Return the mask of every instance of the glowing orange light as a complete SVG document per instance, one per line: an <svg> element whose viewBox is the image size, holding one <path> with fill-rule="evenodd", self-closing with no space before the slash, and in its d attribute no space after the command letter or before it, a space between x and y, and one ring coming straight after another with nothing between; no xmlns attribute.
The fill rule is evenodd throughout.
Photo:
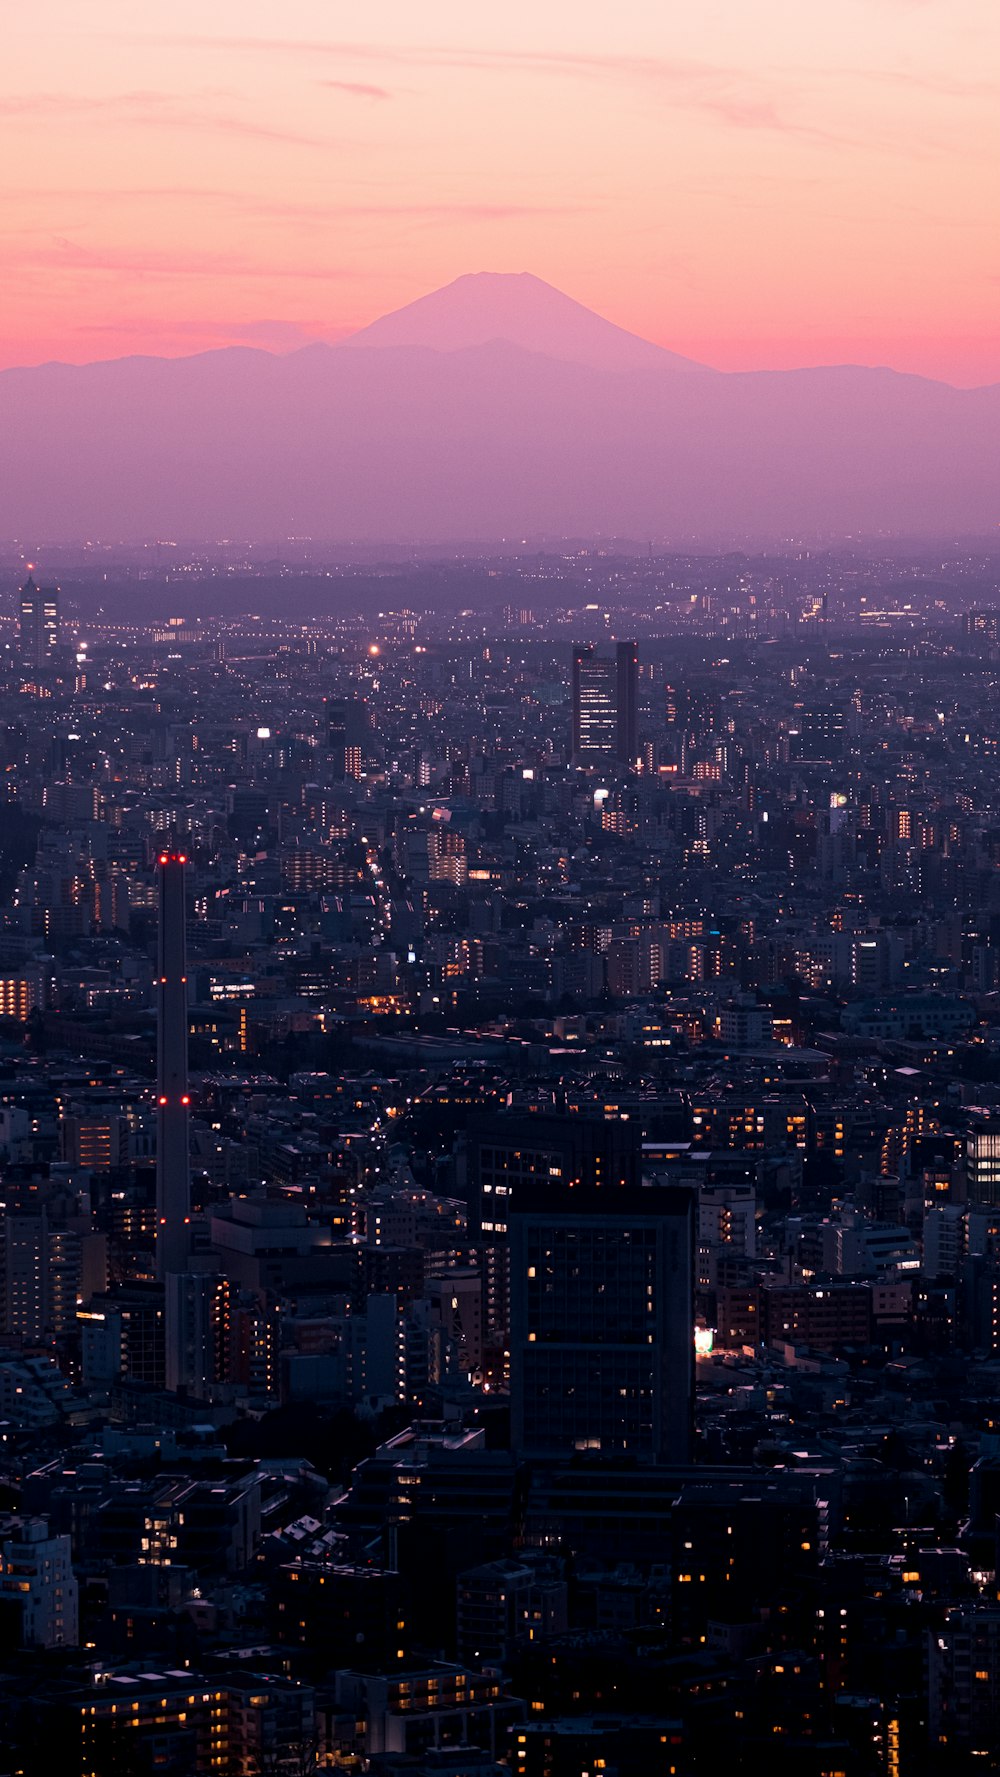
<svg viewBox="0 0 1000 1777"><path fill-rule="evenodd" d="M168 1102L167 1096L161 1096L157 1099L160 1106L166 1106Z"/></svg>
<svg viewBox="0 0 1000 1777"><path fill-rule="evenodd" d="M370 657L377 657L380 653L380 646L376 643L372 643L369 647L368 652Z"/></svg>
<svg viewBox="0 0 1000 1777"><path fill-rule="evenodd" d="M181 1096L180 1103L184 1106L189 1106L191 1101L189 1095L186 1094Z"/></svg>
<svg viewBox="0 0 1000 1777"><path fill-rule="evenodd" d="M166 853L160 853L159 860L160 865L166 865L169 861L169 855Z"/></svg>
<svg viewBox="0 0 1000 1777"><path fill-rule="evenodd" d="M187 856L184 854L179 854L176 861L183 865L187 863Z"/></svg>

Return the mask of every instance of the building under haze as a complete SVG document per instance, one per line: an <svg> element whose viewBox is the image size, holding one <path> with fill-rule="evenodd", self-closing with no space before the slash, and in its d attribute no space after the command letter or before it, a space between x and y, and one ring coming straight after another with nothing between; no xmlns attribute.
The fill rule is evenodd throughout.
<svg viewBox="0 0 1000 1777"><path fill-rule="evenodd" d="M638 744L637 718L638 684L637 648L634 641L618 642L613 656L601 656L591 643L574 646L572 661L572 749L577 764L600 766L614 762L634 766Z"/></svg>
<svg viewBox="0 0 1000 1777"><path fill-rule="evenodd" d="M39 588L30 574L21 590L20 599L19 632L21 670L29 674L44 669L51 664L59 643L59 588Z"/></svg>

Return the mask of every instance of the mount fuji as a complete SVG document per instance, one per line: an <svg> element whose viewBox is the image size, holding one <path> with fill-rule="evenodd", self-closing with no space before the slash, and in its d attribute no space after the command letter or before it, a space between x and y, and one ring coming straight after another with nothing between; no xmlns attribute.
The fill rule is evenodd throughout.
<svg viewBox="0 0 1000 1777"><path fill-rule="evenodd" d="M1000 386L966 390L881 368L838 366L780 372L720 373L628 333L528 274L474 274L383 317L339 345L312 344L284 356L237 346L183 358L132 357L81 366L54 363L0 373L0 535L45 541L231 538L264 542L308 535L320 541L494 541L526 535L617 536L687 546L897 535L945 537L993 532L1000 517Z"/></svg>

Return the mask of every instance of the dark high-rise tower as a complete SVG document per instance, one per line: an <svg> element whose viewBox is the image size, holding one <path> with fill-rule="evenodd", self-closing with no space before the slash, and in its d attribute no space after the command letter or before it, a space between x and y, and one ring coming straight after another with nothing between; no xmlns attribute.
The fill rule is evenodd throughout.
<svg viewBox="0 0 1000 1777"><path fill-rule="evenodd" d="M327 744L331 756L331 770L334 781L342 781L347 778L360 779L366 738L370 734L369 712L364 700L357 698L336 698L326 700Z"/></svg>
<svg viewBox="0 0 1000 1777"><path fill-rule="evenodd" d="M467 1133L467 1156L471 1215L475 1241L483 1256L483 1325L487 1342L506 1346L509 1341L509 1216L516 1192L526 1201L536 1189L555 1180L565 1180L573 1190L594 1191L601 1181L616 1188L638 1187L641 1181L641 1155L638 1123L614 1119L503 1112L471 1120Z"/></svg>
<svg viewBox="0 0 1000 1777"><path fill-rule="evenodd" d="M51 663L59 641L59 588L39 588L30 574L21 591L19 627L20 656L22 671L31 672L43 669Z"/></svg>
<svg viewBox="0 0 1000 1777"><path fill-rule="evenodd" d="M160 1278L186 1270L189 1249L190 1197L188 1039L185 876L187 859L184 853L172 847L159 854L159 922L157 980L157 1215L156 1248L157 1273Z"/></svg>
<svg viewBox="0 0 1000 1777"><path fill-rule="evenodd" d="M616 652L617 729L616 748L618 762L634 768L638 750L638 674L637 645L633 640L617 643Z"/></svg>
<svg viewBox="0 0 1000 1777"><path fill-rule="evenodd" d="M581 644L574 647L572 661L572 749L577 764L599 766L616 762L634 767L638 746L637 711L638 676L636 643L632 642L617 643L614 658L601 656L591 644Z"/></svg>
<svg viewBox="0 0 1000 1777"><path fill-rule="evenodd" d="M592 1167L589 1178L554 1177L514 1185L509 1223L511 1440L515 1451L528 1455L557 1455L585 1449L666 1463L690 1461L694 1389L693 1300L694 1215L692 1194L683 1187L629 1185Z"/></svg>

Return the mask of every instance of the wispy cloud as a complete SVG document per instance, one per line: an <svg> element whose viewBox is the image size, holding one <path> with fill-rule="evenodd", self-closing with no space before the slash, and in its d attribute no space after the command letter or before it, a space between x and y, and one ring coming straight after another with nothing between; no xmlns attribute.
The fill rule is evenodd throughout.
<svg viewBox="0 0 1000 1777"><path fill-rule="evenodd" d="M980 98L995 101L1000 95L1000 80L959 78L945 73L884 68L852 71L850 77L854 79L860 78L885 85L894 85L929 94L963 101Z"/></svg>
<svg viewBox="0 0 1000 1777"><path fill-rule="evenodd" d="M844 138L795 113L796 92L789 87L754 79L743 70L712 63L651 56L591 55L570 51L544 51L441 45L391 45L360 41L220 36L157 35L129 40L169 48L281 56L313 62L323 58L347 67L353 64L373 64L410 69L444 69L495 74L532 73L540 76L638 85L668 94L673 105L688 110L701 111L737 129L791 134L826 142L841 142Z"/></svg>
<svg viewBox="0 0 1000 1777"><path fill-rule="evenodd" d="M336 201L305 204L297 201L263 200L252 197L234 199L243 208L256 216L295 220L312 220L320 223L336 220L375 218L433 220L497 221L526 216L557 216L589 213L595 206L564 204L555 205L516 201L476 201L340 203Z"/></svg>
<svg viewBox="0 0 1000 1777"><path fill-rule="evenodd" d="M278 259L265 262L223 252L197 253L129 247L89 246L64 236L55 235L45 245L31 242L11 245L4 252L8 266L35 267L94 274L128 275L166 280L208 277L214 280L259 279L271 282L328 281L354 279L359 275L355 269L337 264L313 264L299 259L293 263Z"/></svg>
<svg viewBox="0 0 1000 1777"><path fill-rule="evenodd" d="M329 79L319 82L323 87L341 92L349 96L376 101L388 100L393 96L390 90L382 86L334 79Z"/></svg>
<svg viewBox="0 0 1000 1777"><path fill-rule="evenodd" d="M98 96L59 92L32 93L0 97L0 119L90 118L160 129L197 130L301 147L324 146L322 139L302 132L271 125L258 118L245 118L214 109L211 95L196 95L202 102L191 103L190 99L159 91L135 91Z"/></svg>
<svg viewBox="0 0 1000 1777"><path fill-rule="evenodd" d="M132 187L57 186L0 190L0 205L18 209L28 202L38 207L53 203L151 204L161 200L171 206L179 200L218 206L233 213L263 219L327 223L338 220L389 219L496 221L525 216L550 216L590 214L596 206L592 204L548 204L517 200L353 202L334 199L305 202L298 199L267 198L241 191L168 185ZM20 233L40 233L53 240L51 216L48 220ZM71 236L59 236L69 250Z"/></svg>

